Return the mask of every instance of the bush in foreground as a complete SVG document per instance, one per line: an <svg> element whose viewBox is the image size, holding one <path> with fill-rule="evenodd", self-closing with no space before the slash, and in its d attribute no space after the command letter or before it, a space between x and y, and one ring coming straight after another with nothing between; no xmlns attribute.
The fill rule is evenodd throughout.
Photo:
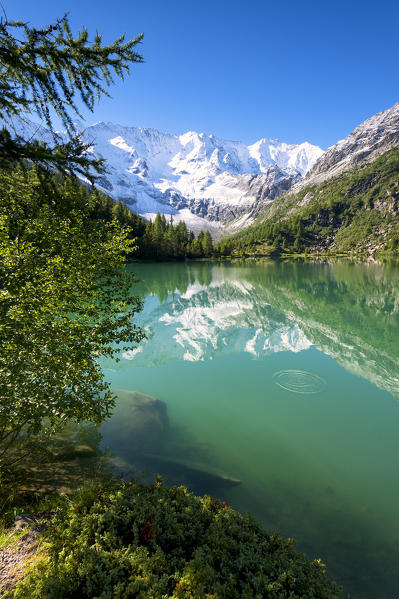
<svg viewBox="0 0 399 599"><path fill-rule="evenodd" d="M15 598L120 598L219 598L295 598L300 597L325 599L342 597L340 587L328 580L320 560L310 561L306 556L295 551L292 540L286 540L276 534L268 534L249 516L243 516L223 502L213 500L209 496L197 497L183 487L165 488L161 481L152 486L142 486L135 483L112 483L106 485L89 487L82 491L76 501L58 515L54 524L48 532L48 556L25 580L16 590Z"/></svg>

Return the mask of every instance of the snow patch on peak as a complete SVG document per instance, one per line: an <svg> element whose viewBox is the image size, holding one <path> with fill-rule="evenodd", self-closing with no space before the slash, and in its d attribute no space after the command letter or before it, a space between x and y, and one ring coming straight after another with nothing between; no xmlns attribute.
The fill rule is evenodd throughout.
<svg viewBox="0 0 399 599"><path fill-rule="evenodd" d="M129 146L126 142L121 136L117 136L117 137L110 139L109 142L112 145L121 149L122 150L131 154L135 153L135 149L133 146Z"/></svg>

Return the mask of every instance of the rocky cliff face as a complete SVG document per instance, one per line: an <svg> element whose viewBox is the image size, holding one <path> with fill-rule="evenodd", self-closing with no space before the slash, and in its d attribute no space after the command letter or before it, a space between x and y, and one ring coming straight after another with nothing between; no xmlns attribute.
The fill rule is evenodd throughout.
<svg viewBox="0 0 399 599"><path fill-rule="evenodd" d="M317 161L305 177L300 184L319 183L333 176L367 162L371 162L379 156L394 147L399 146L399 102L392 107L373 116L362 123L351 132L347 137L328 149Z"/></svg>
<svg viewBox="0 0 399 599"><path fill-rule="evenodd" d="M290 189L293 184L301 178L300 174L288 173L282 170L278 166L270 165L265 174L241 174L234 175L227 171L220 177L215 185L215 193L214 197L194 198L187 198L186 205L192 214L214 221L220 222L226 225L230 225L234 228L239 228L250 222L263 209L266 204Z"/></svg>

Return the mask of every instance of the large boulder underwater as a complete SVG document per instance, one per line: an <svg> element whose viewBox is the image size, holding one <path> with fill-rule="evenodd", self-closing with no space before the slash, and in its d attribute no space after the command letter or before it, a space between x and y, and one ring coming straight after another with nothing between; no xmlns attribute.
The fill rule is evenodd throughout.
<svg viewBox="0 0 399 599"><path fill-rule="evenodd" d="M112 417L102 425L103 445L111 445L111 463L118 472L126 474L132 473L137 479L150 481L160 474L168 486L184 484L191 490L197 493L217 494L223 490L240 484L239 480L226 474L203 458L192 460L188 456L197 454L198 442L193 438L186 438L176 441L175 432L170 426L166 403L149 395L127 389L113 389L118 398Z"/></svg>

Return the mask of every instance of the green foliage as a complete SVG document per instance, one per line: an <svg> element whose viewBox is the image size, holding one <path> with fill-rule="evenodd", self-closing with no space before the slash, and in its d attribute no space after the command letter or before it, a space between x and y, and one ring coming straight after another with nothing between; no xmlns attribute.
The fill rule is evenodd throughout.
<svg viewBox="0 0 399 599"><path fill-rule="evenodd" d="M280 599L305 597L342 598L340 589L326 578L324 566L320 560L311 561L293 549L293 541L284 539L276 534L268 534L249 516L243 516L224 503L206 496L197 498L183 487L165 488L160 481L148 487L132 483L114 483L85 488L78 499L58 516L54 526L48 533L48 559L39 564L16 590L15 599L30 598L107 598L112 597L169 598L190 597L197 599L208 597L216 599L255 598L267 597Z"/></svg>
<svg viewBox="0 0 399 599"><path fill-rule="evenodd" d="M127 254L132 251L133 241L128 239L128 233L115 221L92 220L88 207L97 200L97 193L92 194L72 178L58 183L34 171L2 172L0 179L0 352L0 463L10 463L10 453L20 443L30 442L41 430L48 434L67 420L99 422L108 415L113 404L113 397L98 364L99 355L113 356L120 347L132 347L143 338L143 332L132 323L132 317L141 307L141 301L132 294L133 275L128 275L123 269Z"/></svg>
<svg viewBox="0 0 399 599"><path fill-rule="evenodd" d="M91 166L101 170L101 163L91 158L86 152L89 146L81 141L72 117L79 114L78 101L93 112L96 100L107 94L106 87L113 83L113 77L123 77L128 74L132 63L142 62L142 56L134 49L142 39L142 35L126 42L123 35L110 44L103 44L101 34L97 33L91 43L85 27L76 37L72 34L67 17L65 16L43 29L32 28L27 23L10 21L6 18L0 20L0 117L6 121L7 127L0 130L0 167L27 159L43 166L55 166L64 172L74 172L92 176ZM13 117L25 117L35 112L51 131L54 142L53 146L9 135ZM60 118L69 136L69 141L64 144L54 132L51 110Z"/></svg>
<svg viewBox="0 0 399 599"><path fill-rule="evenodd" d="M383 251L398 253L399 244L399 149L393 149L377 159L374 163L326 181L319 185L307 186L297 193L289 193L277 199L267 207L254 224L223 242L231 245L233 252L240 254L260 254L265 245L273 246L278 253L303 253L307 248L316 251L350 252Z"/></svg>

